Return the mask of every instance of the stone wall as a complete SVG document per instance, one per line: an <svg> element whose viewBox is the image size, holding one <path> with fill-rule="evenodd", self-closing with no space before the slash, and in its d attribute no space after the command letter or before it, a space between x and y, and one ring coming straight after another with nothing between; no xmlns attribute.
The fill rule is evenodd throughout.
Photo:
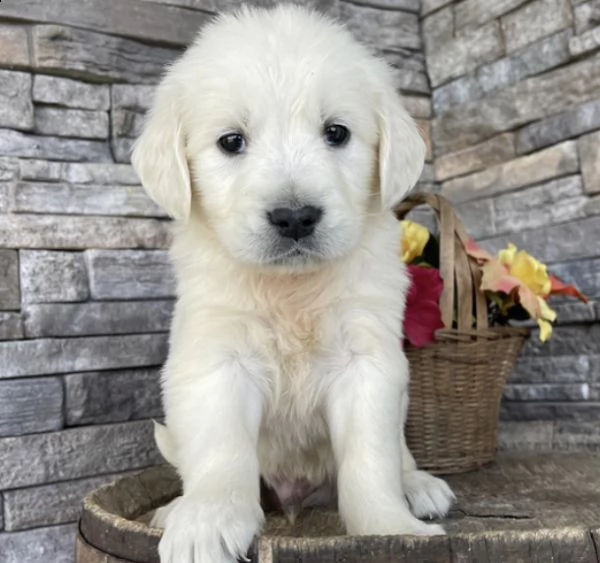
<svg viewBox="0 0 600 563"><path fill-rule="evenodd" d="M0 559L4 563L65 563L73 560L73 538L80 501L85 492L123 473L158 462L149 419L161 415L157 372L165 357L173 286L166 255L169 237L166 217L144 194L128 161L128 154L163 68L191 41L197 28L218 10L241 3L234 0L74 0L23 0L0 3ZM421 44L418 0L376 0L353 3L340 0L316 0L309 3L344 18L363 39L376 46L398 69L398 86L407 96L407 104L427 137L430 113L429 86ZM430 153L422 183L430 186L434 180Z"/></svg>
<svg viewBox="0 0 600 563"><path fill-rule="evenodd" d="M432 139L435 158L435 178L442 192L456 203L471 232L490 249L497 250L512 241L547 263L556 274L574 282L592 298L600 297L600 30L600 0L422 0L422 26L433 104ZM505 444L524 443L541 447L576 445L596 447L600 442L597 430L600 416L600 305L572 303L558 305L559 323L551 342L542 346L532 339L508 385L502 410Z"/></svg>
<svg viewBox="0 0 600 563"><path fill-rule="evenodd" d="M173 60L211 14L241 0L79 0L23 0L0 3L0 553L8 563L72 562L72 541L82 494L120 474L155 463L159 459L152 442L150 418L161 416L157 372L164 358L174 288L165 253L169 240L168 220L144 194L128 162L128 154L165 63ZM600 168L600 68L598 0L497 0L406 0L313 0L305 2L339 16L398 68L398 85L430 148L420 188L441 190L456 202L471 231L493 249L512 239L551 264L558 274L577 282L591 297L600 294L600 220ZM591 430L600 412L600 313L598 306L563 305L555 339L543 348L532 341L508 386L503 411L502 447L597 447L599 440Z"/></svg>

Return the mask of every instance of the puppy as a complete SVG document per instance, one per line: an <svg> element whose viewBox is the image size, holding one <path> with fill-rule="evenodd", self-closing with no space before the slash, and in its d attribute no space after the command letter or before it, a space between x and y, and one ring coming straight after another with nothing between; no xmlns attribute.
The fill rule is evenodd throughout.
<svg viewBox="0 0 600 563"><path fill-rule="evenodd" d="M149 195L176 220L172 255L177 278L177 296L168 357L162 382L167 427L157 427L157 443L183 479L183 495L159 513L154 523L165 527L159 550L162 563L231 563L244 555L264 519L259 496L260 476L279 496L284 505L310 495L324 483L335 481L340 514L349 534L442 534L442 527L420 521L417 517L445 515L454 495L443 481L417 470L404 438L409 368L401 346L401 331L408 278L398 252L398 223L390 210L417 183L424 161L424 143L397 96L390 68L355 41L345 28L321 15L296 7L244 10L221 17L204 29L193 46L170 69L157 91L147 122L134 150L132 162Z"/></svg>

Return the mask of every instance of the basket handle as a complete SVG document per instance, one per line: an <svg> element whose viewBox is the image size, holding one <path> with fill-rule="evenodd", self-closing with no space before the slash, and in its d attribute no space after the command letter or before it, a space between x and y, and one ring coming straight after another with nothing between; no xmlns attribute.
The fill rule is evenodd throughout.
<svg viewBox="0 0 600 563"><path fill-rule="evenodd" d="M396 217L401 220L415 207L425 204L435 210L440 232L440 272L444 285L440 301L442 320L447 330L452 328L455 310L458 331L469 331L473 330L473 305L475 305L476 327L479 330L488 328L487 302L484 293L480 291L481 273L476 263L466 252L465 245L470 238L450 202L440 195L425 193L417 193L408 197L395 208Z"/></svg>

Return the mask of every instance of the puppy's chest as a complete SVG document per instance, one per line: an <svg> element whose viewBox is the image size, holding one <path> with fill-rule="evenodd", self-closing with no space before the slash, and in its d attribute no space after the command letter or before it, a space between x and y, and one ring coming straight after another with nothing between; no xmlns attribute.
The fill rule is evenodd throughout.
<svg viewBox="0 0 600 563"><path fill-rule="evenodd" d="M326 313L322 310L306 307L284 306L274 307L266 314L266 324L268 328L269 354L277 369L280 378L290 384L308 377L314 365L327 349L329 338L326 328Z"/></svg>

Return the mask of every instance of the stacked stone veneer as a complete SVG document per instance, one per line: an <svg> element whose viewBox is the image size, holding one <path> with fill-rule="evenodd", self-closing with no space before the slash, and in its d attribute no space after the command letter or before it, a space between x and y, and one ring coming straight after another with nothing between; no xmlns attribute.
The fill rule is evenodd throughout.
<svg viewBox="0 0 600 563"><path fill-rule="evenodd" d="M436 177L442 193L456 203L471 232L494 251L511 241L548 263L555 273L577 283L592 299L600 294L600 0L422 0L422 27L433 102L432 136ZM502 412L506 444L564 448L570 446L597 447L600 442L600 306L573 304L558 305L559 325L551 342L541 347L535 339L528 345L506 391Z"/></svg>
<svg viewBox="0 0 600 563"><path fill-rule="evenodd" d="M143 193L127 158L164 65L174 59L213 12L238 4L240 0L21 0L0 3L0 561L10 563L60 563L73 561L73 537L80 500L85 492L119 474L158 462L149 419L161 415L157 372L165 356L174 285L165 253L169 242L168 220ZM599 199L600 73L598 1L486 0L411 0L315 0L309 3L345 19L358 36L379 49L398 69L397 80L411 114L417 119L430 148L420 187L440 190L456 202L471 231L494 249L511 239L531 250L594 297L600 292ZM600 412L600 335L598 306L567 305L560 308L561 324L549 346L529 345L506 391L502 444L506 447L597 447L594 422Z"/></svg>
<svg viewBox="0 0 600 563"><path fill-rule="evenodd" d="M80 501L84 493L122 473L159 462L152 438L150 417L160 417L159 368L165 358L173 289L166 253L169 241L169 224L161 211L145 196L127 159L164 66L174 59L213 12L240 3L236 0L86 0L20 0L0 3L0 562L5 563L60 563L73 561L73 539ZM419 0L376 0L357 3L323 0L309 3L344 18L363 39L375 46L398 68L398 88L407 94L407 105L429 138L430 99L419 25ZM434 183L431 146L422 184L430 186Z"/></svg>

